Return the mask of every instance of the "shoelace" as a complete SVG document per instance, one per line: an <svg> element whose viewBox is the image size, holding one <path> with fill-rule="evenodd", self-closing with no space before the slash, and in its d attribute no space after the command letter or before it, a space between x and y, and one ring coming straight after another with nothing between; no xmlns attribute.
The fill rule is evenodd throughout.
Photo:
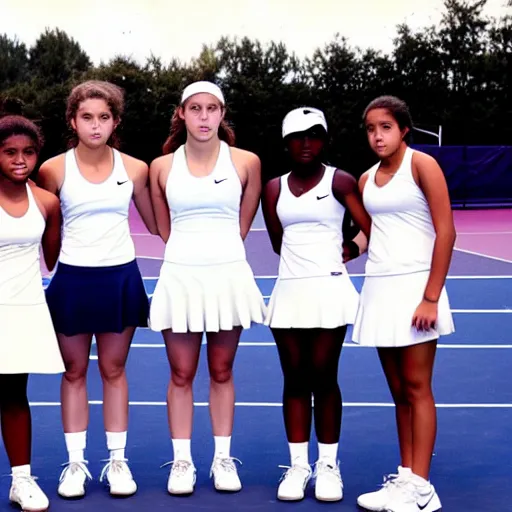
<svg viewBox="0 0 512 512"><path fill-rule="evenodd" d="M167 466L172 465L172 469L171 471L179 477L183 476L193 464L189 461L183 460L179 460L175 461L170 461L159 467L163 468Z"/></svg>
<svg viewBox="0 0 512 512"><path fill-rule="evenodd" d="M420 495L418 488L414 483L406 480L401 480L396 487L396 492L400 495L400 500L406 503L417 503L418 499Z"/></svg>
<svg viewBox="0 0 512 512"><path fill-rule="evenodd" d="M314 477L317 478L319 473L321 472L325 473L330 476L334 477L337 481L341 481L341 475L337 464L334 466L325 461L320 460L315 463L315 470Z"/></svg>
<svg viewBox="0 0 512 512"><path fill-rule="evenodd" d="M278 467L282 469L286 469L286 470L283 474L280 479L280 482L288 478L292 477L296 474L300 472L307 472L307 476L309 477L310 476L312 472L310 468L310 467L301 466L297 464L295 464L291 466L279 465Z"/></svg>
<svg viewBox="0 0 512 512"><path fill-rule="evenodd" d="M236 467L234 463L235 461L240 463L242 466L242 462L238 459L233 457L222 458L218 457L219 458L215 458L212 464L210 472L210 477L212 477L215 469L219 467L224 471L231 473L236 472Z"/></svg>
<svg viewBox="0 0 512 512"><path fill-rule="evenodd" d="M385 476L384 475L383 482L381 485L383 487L388 487L393 484L399 479L400 475L398 474L389 474Z"/></svg>
<svg viewBox="0 0 512 512"><path fill-rule="evenodd" d="M64 467L59 479L59 483L63 481L67 472L71 472L73 474L80 470L84 473L89 480L92 480L92 476L87 467L88 461L81 461L79 462L68 462L61 465Z"/></svg>
<svg viewBox="0 0 512 512"><path fill-rule="evenodd" d="M110 471L116 473L122 473L129 474L131 478L131 473L128 467L127 463L128 459L106 459L101 462L107 462L102 471L100 475L100 481L101 483Z"/></svg>
<svg viewBox="0 0 512 512"><path fill-rule="evenodd" d="M21 494L28 490L30 497L32 497L36 494L42 492L39 487L36 483L37 477L30 475L21 474L23 475L9 475L13 477L13 481L19 489Z"/></svg>

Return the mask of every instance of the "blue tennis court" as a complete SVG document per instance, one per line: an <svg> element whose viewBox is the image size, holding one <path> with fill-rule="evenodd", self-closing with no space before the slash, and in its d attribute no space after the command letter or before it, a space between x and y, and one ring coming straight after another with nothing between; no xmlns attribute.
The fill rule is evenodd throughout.
<svg viewBox="0 0 512 512"><path fill-rule="evenodd" d="M62 463L67 460L59 406L60 377L31 376L29 393L34 425L33 471L51 501L51 510L68 511L168 509L177 510L284 510L288 507L313 511L328 508L357 511L356 499L359 494L375 489L384 474L394 470L399 462L393 406L375 350L358 347L347 341L342 353L339 375L344 401L344 411L340 450L340 466L345 486L343 503L331 505L315 501L312 486L304 502L291 504L277 502L276 495L278 481L289 458L281 411L281 374L277 354L270 331L261 325L244 331L235 365L237 400L232 455L242 461L239 472L244 487L240 493L229 495L216 493L209 476L213 445L208 408L208 374L203 353L195 386L196 406L192 444L193 456L198 470L196 492L190 497L168 496L166 488L169 467L159 468L172 459L165 403L169 370L161 335L144 328L136 333L127 368L131 401L127 456L139 489L134 497L114 500L98 480L104 458L108 455L102 422L101 385L93 345L88 386L91 404L91 418L86 456L94 479L89 485L85 500L66 501L58 497L56 491ZM512 420L512 259L508 256L512 247L511 232L497 222L496 212L489 212L489 223L482 223L487 212L479 212L479 224L472 233L473 224L463 212L456 218L459 238L447 283L457 333L440 341L434 379L439 427L431 477L447 512L508 510L512 497L512 446L510 439ZM272 254L266 233L258 217L246 243L248 256L263 295L270 296L277 269L277 258ZM140 223L134 220L133 228L148 295L153 293L160 266L163 243L138 230ZM356 286L360 289L363 279L364 257L348 265ZM486 235L500 238L501 255L486 253ZM0 487L0 509L7 510L8 477ZM0 453L0 471L3 476L10 472L3 449ZM501 211L499 220L511 219L512 211ZM311 460L315 460L317 444L312 442Z"/></svg>

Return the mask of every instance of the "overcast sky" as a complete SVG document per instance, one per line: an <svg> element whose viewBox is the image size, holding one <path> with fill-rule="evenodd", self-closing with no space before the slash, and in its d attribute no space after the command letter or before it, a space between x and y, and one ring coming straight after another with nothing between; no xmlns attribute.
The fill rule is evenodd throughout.
<svg viewBox="0 0 512 512"><path fill-rule="evenodd" d="M161 57L165 63L174 56L184 61L198 55L203 43L214 43L223 35L256 38L263 42L272 40L281 41L300 56L310 55L314 49L330 41L337 31L347 37L352 45L390 51L396 25L405 21L415 29L440 21L443 5L441 0L179 0L0 0L0 33L15 36L30 46L44 29L58 27L76 39L94 62L107 61L116 54L128 55L142 62L152 53ZM488 0L486 12L497 17L505 13L505 0Z"/></svg>

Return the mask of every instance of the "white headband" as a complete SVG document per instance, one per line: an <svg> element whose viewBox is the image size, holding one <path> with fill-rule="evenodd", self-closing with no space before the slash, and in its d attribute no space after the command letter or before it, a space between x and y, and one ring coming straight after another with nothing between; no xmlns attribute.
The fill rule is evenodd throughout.
<svg viewBox="0 0 512 512"><path fill-rule="evenodd" d="M212 95L218 99L222 105L225 105L225 102L223 94L221 90L218 86L211 82L207 81L197 81L187 86L182 93L181 102L182 105L187 99L196 94L203 93L207 93Z"/></svg>

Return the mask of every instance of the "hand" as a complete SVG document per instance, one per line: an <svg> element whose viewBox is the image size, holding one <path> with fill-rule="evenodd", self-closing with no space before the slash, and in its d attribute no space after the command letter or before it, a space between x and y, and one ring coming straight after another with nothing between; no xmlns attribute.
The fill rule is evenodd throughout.
<svg viewBox="0 0 512 512"><path fill-rule="evenodd" d="M437 320L438 306L436 302L431 302L424 299L419 305L416 310L413 316L412 323L413 326L420 331L427 331L435 328Z"/></svg>
<svg viewBox="0 0 512 512"><path fill-rule="evenodd" d="M347 263L349 261L358 257L359 255L359 248L355 242L351 241L347 242L344 242L342 246L343 250L342 251L343 263Z"/></svg>

